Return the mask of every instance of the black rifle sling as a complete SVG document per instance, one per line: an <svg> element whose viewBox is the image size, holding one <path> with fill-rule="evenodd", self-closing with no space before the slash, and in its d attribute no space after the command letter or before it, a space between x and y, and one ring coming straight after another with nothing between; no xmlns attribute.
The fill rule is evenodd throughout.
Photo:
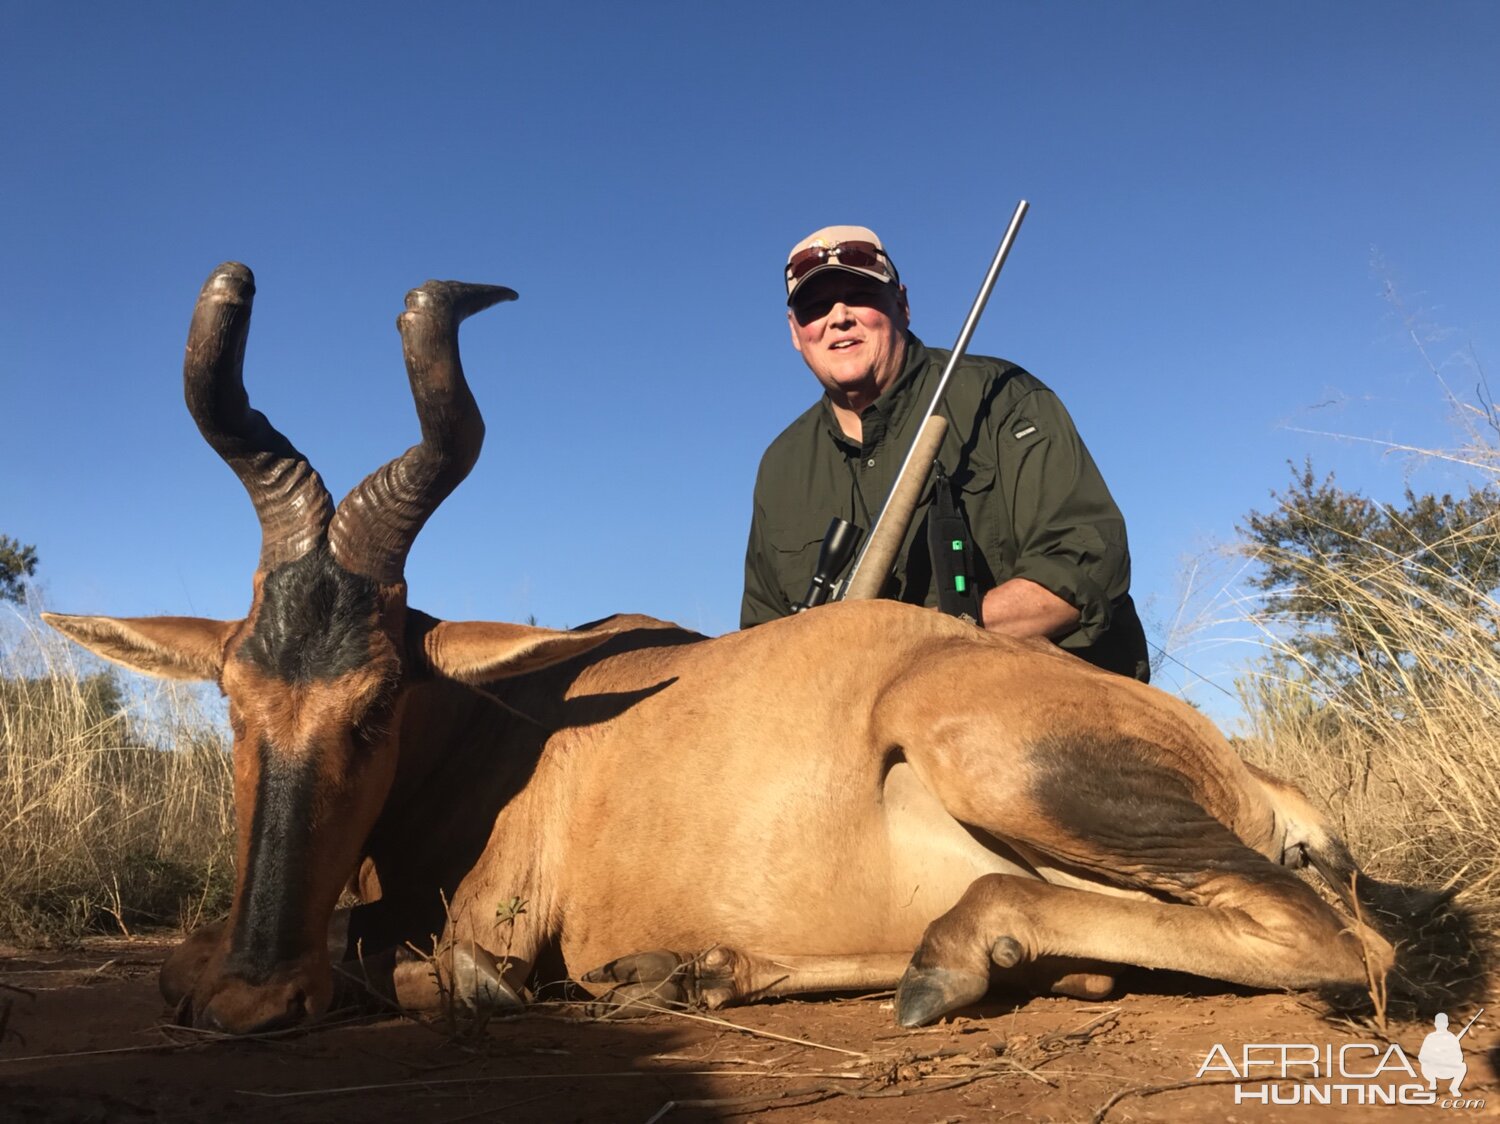
<svg viewBox="0 0 1500 1124"><path fill-rule="evenodd" d="M971 537L963 512L955 501L953 485L941 462L934 463L933 500L928 513L928 543L941 611L977 624L980 620Z"/></svg>

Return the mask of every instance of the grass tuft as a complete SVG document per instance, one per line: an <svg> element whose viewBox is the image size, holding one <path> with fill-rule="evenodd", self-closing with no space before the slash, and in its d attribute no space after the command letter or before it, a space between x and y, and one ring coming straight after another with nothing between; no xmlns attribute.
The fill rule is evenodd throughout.
<svg viewBox="0 0 1500 1124"><path fill-rule="evenodd" d="M118 675L76 649L29 614L13 614L0 621L0 938L26 945L66 944L90 933L131 934L137 927L190 927L227 909L233 878L232 780L225 738L193 690L170 684L157 686L151 694L132 700Z"/></svg>
<svg viewBox="0 0 1500 1124"><path fill-rule="evenodd" d="M1328 811L1363 868L1387 881L1456 891L1456 905L1473 920L1477 940L1493 949L1500 926L1500 684L1500 603L1466 568L1443 566L1433 559L1500 553L1500 526L1493 515L1445 529L1443 543L1413 541L1408 552L1362 541L1330 527L1321 546L1280 551L1261 542L1250 555L1257 564L1277 567L1290 585L1315 592L1325 608L1317 621L1292 619L1271 595L1250 615L1269 651L1238 684L1249 730L1238 746L1248 759L1297 784ZM1307 642L1334 621L1338 661ZM1478 972L1474 956L1455 948L1453 963Z"/></svg>

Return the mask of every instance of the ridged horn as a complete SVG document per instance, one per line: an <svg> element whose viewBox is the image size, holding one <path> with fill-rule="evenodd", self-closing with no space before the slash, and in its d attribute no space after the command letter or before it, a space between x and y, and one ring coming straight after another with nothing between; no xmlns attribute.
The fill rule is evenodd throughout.
<svg viewBox="0 0 1500 1124"><path fill-rule="evenodd" d="M243 264L228 261L215 269L202 287L191 322L184 364L184 393L187 406L205 440L231 468L249 493L263 531L259 569L269 570L305 555L323 537L332 514L331 497L308 461L261 413L251 408L243 383L243 362L255 289L253 273Z"/></svg>
<svg viewBox="0 0 1500 1124"><path fill-rule="evenodd" d="M430 280L406 295L406 311L396 320L422 435L422 441L366 478L340 502L329 528L330 549L343 568L385 584L402 581L406 557L420 529L439 505L466 476L477 459L484 436L484 424L461 368L457 327L467 317L500 302L516 299L517 293L505 287Z"/></svg>

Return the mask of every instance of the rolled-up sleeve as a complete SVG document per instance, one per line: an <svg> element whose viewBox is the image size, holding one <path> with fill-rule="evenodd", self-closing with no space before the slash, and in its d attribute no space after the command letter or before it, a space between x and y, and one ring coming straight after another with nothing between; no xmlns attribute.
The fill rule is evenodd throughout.
<svg viewBox="0 0 1500 1124"><path fill-rule="evenodd" d="M1110 628L1112 605L1128 592L1130 576L1128 548L1124 520L1097 467L1062 403L1050 390L1038 387L1022 397L997 428L1001 486L1005 488L1012 515L1017 554L1012 575L1033 581L1072 604L1080 613L1079 628L1062 642L1065 647L1093 644Z"/></svg>

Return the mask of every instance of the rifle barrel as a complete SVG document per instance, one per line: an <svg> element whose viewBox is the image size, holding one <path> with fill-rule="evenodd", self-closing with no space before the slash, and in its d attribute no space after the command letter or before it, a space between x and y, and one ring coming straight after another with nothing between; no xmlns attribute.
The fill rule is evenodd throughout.
<svg viewBox="0 0 1500 1124"><path fill-rule="evenodd" d="M952 374L963 357L1029 207L1028 202L1022 198L1018 203L974 302L963 325L933 396L917 426L918 439L909 449L897 475L891 491L844 584L844 597L851 588L860 591L854 599L874 598L877 592L863 593L869 589L877 591L885 582L887 572L867 576L856 585L856 578L874 550L876 558L888 554L887 571L906 532L914 503L903 511L893 511L892 501L898 494L912 491L912 485L903 486L909 473L919 472L923 475L914 485L919 493L936 453L935 449L926 464L913 464L923 446L920 436L939 404ZM888 516L902 524L896 527L888 525Z"/></svg>
<svg viewBox="0 0 1500 1124"><path fill-rule="evenodd" d="M1483 1012L1486 1008L1481 1008L1469 1021L1462 1030L1455 1038L1461 1039L1469 1030L1477 1019Z"/></svg>

